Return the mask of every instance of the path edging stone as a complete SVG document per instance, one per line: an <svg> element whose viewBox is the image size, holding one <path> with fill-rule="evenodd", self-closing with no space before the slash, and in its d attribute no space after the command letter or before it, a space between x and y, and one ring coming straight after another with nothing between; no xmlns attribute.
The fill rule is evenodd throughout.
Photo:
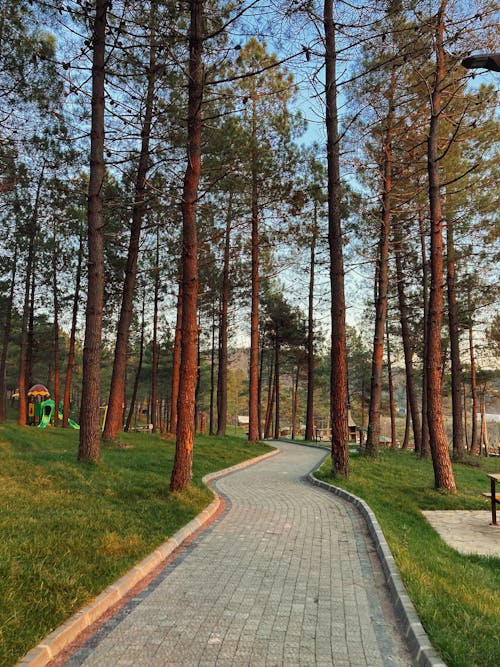
<svg viewBox="0 0 500 667"><path fill-rule="evenodd" d="M356 506L366 521L370 533L373 539L380 559L391 597L397 616L402 623L403 631L408 643L412 658L418 667L447 667L432 645L428 636L405 589L402 579L382 530L374 513L364 500L340 488L316 478L312 472L305 477L309 482L338 496Z"/></svg>
<svg viewBox="0 0 500 667"><path fill-rule="evenodd" d="M44 667L53 660L81 634L128 594L136 586L165 561L184 541L210 521L217 512L223 500L211 484L215 480L276 455L280 453L278 448L270 452L216 472L205 475L201 481L211 489L215 496L214 500L198 515L150 554L85 606L47 636L16 663L15 667Z"/></svg>

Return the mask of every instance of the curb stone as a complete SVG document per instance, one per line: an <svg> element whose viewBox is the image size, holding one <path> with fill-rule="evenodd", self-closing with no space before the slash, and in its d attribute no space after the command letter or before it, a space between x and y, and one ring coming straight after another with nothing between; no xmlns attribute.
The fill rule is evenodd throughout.
<svg viewBox="0 0 500 667"><path fill-rule="evenodd" d="M73 615L65 622L53 631L16 663L15 667L44 667L53 660L81 634L128 594L136 586L158 567L176 549L190 536L209 522L212 517L217 513L222 501L221 497L212 489L211 484L215 480L276 455L280 453L278 448L263 455L247 460L223 470L208 474L202 478L202 482L214 491L215 498L204 510L153 552L107 588L87 605Z"/></svg>
<svg viewBox="0 0 500 667"><path fill-rule="evenodd" d="M403 631L408 643L413 660L418 667L446 667L446 665L433 647L427 634L406 591L400 574L383 533L373 511L362 499L340 488L319 480L310 473L304 478L312 484L328 491L355 505L366 520L369 531L374 541L382 566L391 597L396 613L402 624Z"/></svg>

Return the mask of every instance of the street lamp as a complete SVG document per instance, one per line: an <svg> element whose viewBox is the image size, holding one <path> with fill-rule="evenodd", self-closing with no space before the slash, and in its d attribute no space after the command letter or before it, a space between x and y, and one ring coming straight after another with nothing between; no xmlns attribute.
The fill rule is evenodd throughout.
<svg viewBox="0 0 500 667"><path fill-rule="evenodd" d="M494 53L486 53L469 56L462 60L461 64L468 69L485 69L493 71L500 72L500 52Z"/></svg>

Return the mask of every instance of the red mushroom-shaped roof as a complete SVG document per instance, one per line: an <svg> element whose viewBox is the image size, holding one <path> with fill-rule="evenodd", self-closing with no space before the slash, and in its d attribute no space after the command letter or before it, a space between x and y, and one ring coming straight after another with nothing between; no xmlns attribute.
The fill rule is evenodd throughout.
<svg viewBox="0 0 500 667"><path fill-rule="evenodd" d="M51 394L48 390L44 385L40 384L37 384L32 387L31 387L27 393L28 396L48 396Z"/></svg>

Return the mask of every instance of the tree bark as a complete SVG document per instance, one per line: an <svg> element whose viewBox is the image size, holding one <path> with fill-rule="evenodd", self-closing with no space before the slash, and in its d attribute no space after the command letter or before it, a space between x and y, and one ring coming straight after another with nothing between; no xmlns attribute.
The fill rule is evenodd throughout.
<svg viewBox="0 0 500 667"><path fill-rule="evenodd" d="M428 419L431 451L436 489L456 490L455 482L445 430L442 399L442 384L441 367L442 363L441 342L441 333L444 301L443 276L443 244L442 225L443 221L440 188L438 139L445 71L445 58L443 41L445 12L447 0L442 0L436 17L435 36L436 63L434 82L432 93L432 105L428 141L427 161L428 171L431 236L431 288L429 302L428 341L427 365Z"/></svg>
<svg viewBox="0 0 500 667"><path fill-rule="evenodd" d="M26 376L27 376L28 360L28 322L30 314L30 307L31 281L33 269L36 231L40 194L44 176L45 162L42 167L37 187L32 215L28 224L28 250L26 266L25 289L23 311L21 329L21 337L19 355L19 368L18 383L19 403L18 424L22 425L26 425L27 421L27 389L28 391Z"/></svg>
<svg viewBox="0 0 500 667"><path fill-rule="evenodd" d="M172 364L171 397L171 409L169 422L169 428L171 433L176 433L177 429L177 418L178 416L177 407L179 391L180 366L181 362L181 337L183 300L182 293L182 266L180 270L176 315L176 326L174 340Z"/></svg>
<svg viewBox="0 0 500 667"><path fill-rule="evenodd" d="M124 429L126 431L130 431L133 416L137 399L137 395L141 372L142 368L144 349L145 316L145 287L143 293L142 306L141 329L139 355L138 363L135 375L133 388L129 410Z"/></svg>
<svg viewBox="0 0 500 667"><path fill-rule="evenodd" d="M136 175L134 201L130 234L120 314L118 325L113 367L103 439L110 440L114 438L123 426L123 401L125 390L126 365L131 322L133 313L133 302L136 283L137 267L140 239L145 210L146 179L150 163L149 151L151 128L155 95L154 89L156 78L156 64L154 40L155 30L155 3L151 2L149 65L147 72L147 87L143 120L141 134L141 147Z"/></svg>
<svg viewBox="0 0 500 667"><path fill-rule="evenodd" d="M203 39L203 0L192 0L190 4L189 66L188 107L188 161L184 179L182 209L183 225L183 237L182 257L183 261L182 296L181 361L179 384L175 459L170 484L170 491L179 491L187 486L192 476L192 461L194 440L195 396L197 373L197 349L198 333L197 310L198 288L198 242L196 210L201 168L202 108L204 80L202 55Z"/></svg>
<svg viewBox="0 0 500 667"><path fill-rule="evenodd" d="M477 377L476 369L475 354L473 335L473 324L471 308L470 289L469 287L468 297L469 315L469 324L468 328L469 340L469 350L471 374L471 408L472 412L471 417L472 428L471 437L471 444L470 451L472 455L477 455L479 452L479 447L478 418L477 420L478 408Z"/></svg>
<svg viewBox="0 0 500 667"><path fill-rule="evenodd" d="M229 280L230 256L230 247L232 212L232 196L230 193L229 198L226 221L222 284L221 295L221 310L220 315L219 338L218 380L217 389L217 436L226 436L227 418L227 386L228 364L228 312L230 281Z"/></svg>
<svg viewBox="0 0 500 667"><path fill-rule="evenodd" d="M210 393L209 416L209 435L214 435L214 416L215 382L215 342L216 320L216 316L215 297L212 303L212 314L211 337L211 354L210 377Z"/></svg>
<svg viewBox="0 0 500 667"><path fill-rule="evenodd" d="M424 334L423 347L422 382L422 424L421 447L420 452L421 458L428 458L430 451L427 404L428 400L427 387L428 384L426 360L428 355L428 332L429 310L429 272L426 245L426 238L424 226L424 216L420 206L418 212L419 229L421 246L422 268L422 280L423 312L423 330Z"/></svg>
<svg viewBox="0 0 500 667"><path fill-rule="evenodd" d="M154 294L153 317L152 359L151 392L151 403L150 422L152 425L152 431L156 433L158 429L158 378L159 356L158 331L159 284L159 253L160 239L159 226L157 226L156 235L156 246L154 276Z"/></svg>
<svg viewBox="0 0 500 667"><path fill-rule="evenodd" d="M384 331L386 326L389 276L389 256L391 208L392 172L392 151L394 107L395 70L393 66L388 93L388 102L389 106L386 119L386 125L382 151L383 157L382 209L378 257L375 308L375 327L372 358L372 366L366 452L372 456L377 456L380 439L380 417L382 390L382 374L384 354Z"/></svg>
<svg viewBox="0 0 500 667"><path fill-rule="evenodd" d="M278 331L276 334L274 356L274 382L275 386L274 390L275 398L275 411L274 438L279 438L280 434L280 345L278 335Z"/></svg>
<svg viewBox="0 0 500 667"><path fill-rule="evenodd" d="M309 293L308 291L308 322L307 345L307 392L306 413L305 440L314 440L314 335L314 292L315 270L315 257L317 233L317 201L314 201L314 209L313 228L311 237L310 260Z"/></svg>
<svg viewBox="0 0 500 667"><path fill-rule="evenodd" d="M325 65L326 69L325 90L326 114L325 119L327 139L328 189L328 232L330 256L331 312L331 341L330 416L332 427L332 474L348 476L348 403L347 380L347 354L345 312L344 276L341 217L341 203L340 160L337 101L336 68L337 57L335 40L336 30L333 15L333 0L325 0L323 17L325 37Z"/></svg>
<svg viewBox="0 0 500 667"><path fill-rule="evenodd" d="M420 418L414 379L413 360L413 350L408 322L408 312L406 298L402 257L402 240L400 227L397 223L394 227L395 245L394 250L395 254L396 272L398 299L402 340L404 354L407 402L411 418L415 453L420 453L422 438Z"/></svg>
<svg viewBox="0 0 500 667"><path fill-rule="evenodd" d="M14 253L12 261L11 280L8 299L6 305L5 320L2 343L2 349L0 359L0 423L5 422L7 415L6 388L6 368L8 348L9 346L12 323L12 314L16 279L17 265L18 247L16 242L14 249Z"/></svg>
<svg viewBox="0 0 500 667"><path fill-rule="evenodd" d="M54 311L53 332L53 352L54 374L54 389L53 398L55 405L53 421L54 427L59 427L59 409L60 387L59 332L59 301L58 296L57 273L56 233L56 224L54 219L53 228L53 241L54 245L53 249L52 262L53 294L53 307Z"/></svg>
<svg viewBox="0 0 500 667"><path fill-rule="evenodd" d="M257 153L256 144L257 140L256 135L257 119L256 100L253 96L252 103L252 124L251 173L252 187L251 218L251 286L250 358L249 377L249 425L248 440L253 443L258 442L260 435L258 400L259 332L259 221L258 198Z"/></svg>
<svg viewBox="0 0 500 667"><path fill-rule="evenodd" d="M90 164L90 176L88 194L88 280L85 335L83 355L83 369L78 460L88 462L98 462L100 458L100 375L104 289L103 202L103 186L105 175L104 150L105 72L105 41L108 0L96 0L95 19L93 29L92 102Z"/></svg>
<svg viewBox="0 0 500 667"><path fill-rule="evenodd" d="M462 382L462 374L459 337L459 320L456 287L456 266L453 220L448 216L446 223L447 267L448 322L450 341L451 373L451 386L453 426L453 458L458 461L464 457L464 431L461 390Z"/></svg>
<svg viewBox="0 0 500 667"><path fill-rule="evenodd" d="M397 446L396 433L396 415L394 393L394 387L392 370L392 366L389 329L387 325L386 330L387 365L389 400L390 414L391 436L391 446L394 450Z"/></svg>

